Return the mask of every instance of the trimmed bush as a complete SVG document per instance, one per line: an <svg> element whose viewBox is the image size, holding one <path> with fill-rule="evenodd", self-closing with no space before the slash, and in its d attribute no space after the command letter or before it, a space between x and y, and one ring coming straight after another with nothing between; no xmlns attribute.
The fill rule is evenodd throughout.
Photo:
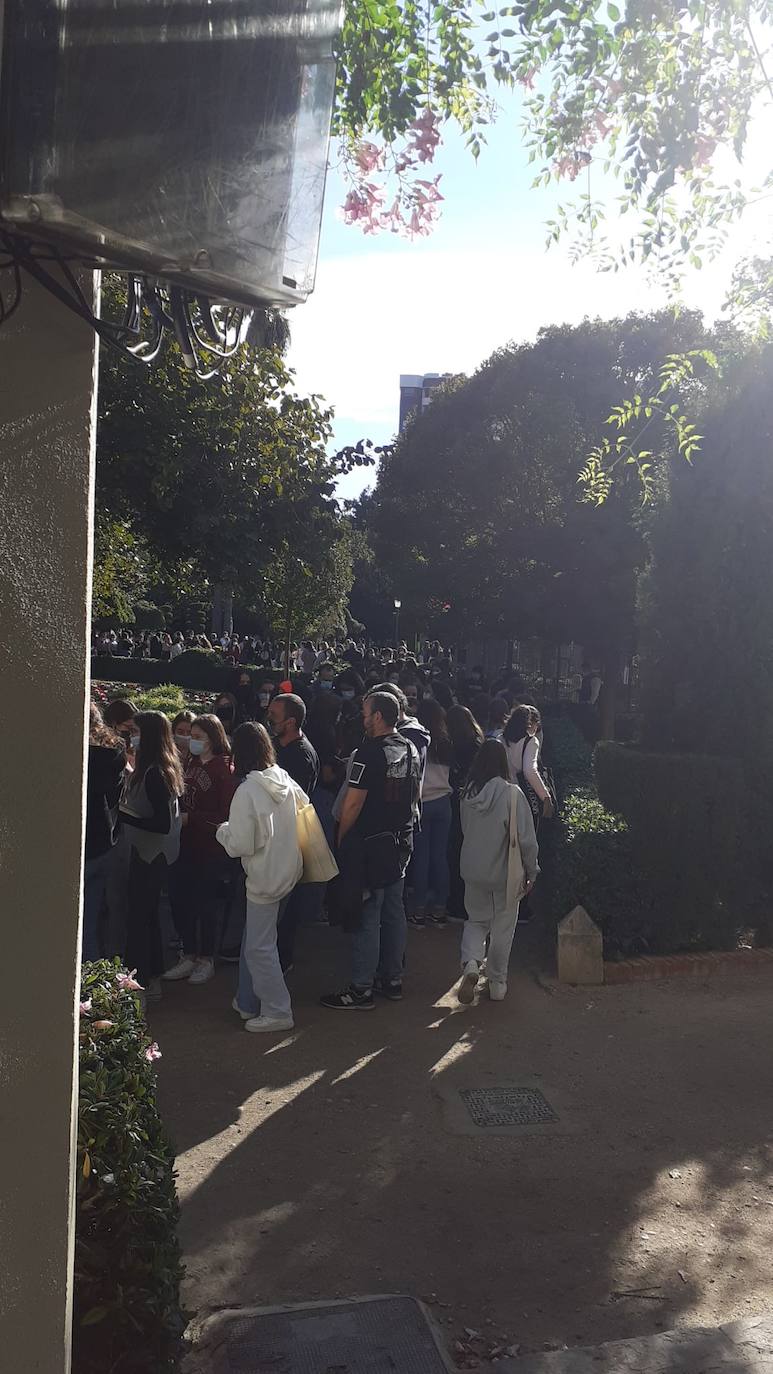
<svg viewBox="0 0 773 1374"><path fill-rule="evenodd" d="M170 683L182 687L215 693L231 689L234 678L234 667L212 652L198 648L185 651L172 661L105 656L93 657L91 661L91 675L93 680L112 681L131 681L150 686L158 686ZM280 669L265 669L261 666L247 663L238 665L239 670L243 669L250 672L254 678L260 676L271 677L277 685L285 677ZM301 685L309 681L306 674L292 674L293 681Z"/></svg>
<svg viewBox="0 0 773 1374"><path fill-rule="evenodd" d="M167 683L136 694L133 699L138 711L158 710L164 713L171 719L188 707L188 697L181 687Z"/></svg>
<svg viewBox="0 0 773 1374"><path fill-rule="evenodd" d="M178 1212L172 1151L157 1111L154 1062L159 1050L150 1041L133 982L117 963L105 960L83 965L81 988L80 1061L73 1342L73 1374L103 1374L112 1369L127 1374L160 1374L175 1369L184 1322L178 1305L182 1269L176 1231Z"/></svg>
<svg viewBox="0 0 773 1374"><path fill-rule="evenodd" d="M742 930L755 927L766 938L771 888L768 854L773 811L767 790L735 756L673 755L652 753L605 742L596 746L594 765L599 794L603 804L624 817L630 829L632 854L646 873L656 912L651 939L657 952L684 949L733 949Z"/></svg>

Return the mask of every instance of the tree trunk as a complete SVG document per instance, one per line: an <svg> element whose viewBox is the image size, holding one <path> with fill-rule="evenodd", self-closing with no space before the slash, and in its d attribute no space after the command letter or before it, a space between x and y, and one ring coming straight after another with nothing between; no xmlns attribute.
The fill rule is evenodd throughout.
<svg viewBox="0 0 773 1374"><path fill-rule="evenodd" d="M212 631L213 637L219 640L224 633L230 636L233 632L233 589L222 584L218 584L214 587L212 610Z"/></svg>
<svg viewBox="0 0 773 1374"><path fill-rule="evenodd" d="M615 721L617 710L617 703L620 672L620 660L618 654L614 654L605 660L602 670L602 686L598 704L600 725L600 739L605 740L613 740L615 735Z"/></svg>
<svg viewBox="0 0 773 1374"><path fill-rule="evenodd" d="M290 673L290 658L291 644L292 622L291 614L288 613L286 624L284 664L284 669L285 679L289 679Z"/></svg>

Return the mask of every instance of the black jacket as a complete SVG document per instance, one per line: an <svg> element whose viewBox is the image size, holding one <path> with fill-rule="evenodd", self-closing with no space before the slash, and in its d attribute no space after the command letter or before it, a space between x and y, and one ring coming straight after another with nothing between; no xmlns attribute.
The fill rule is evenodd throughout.
<svg viewBox="0 0 773 1374"><path fill-rule="evenodd" d="M111 849L115 842L117 834L119 802L122 788L126 757L123 745L109 746L90 744L88 756L87 801L85 856L86 860L98 857Z"/></svg>

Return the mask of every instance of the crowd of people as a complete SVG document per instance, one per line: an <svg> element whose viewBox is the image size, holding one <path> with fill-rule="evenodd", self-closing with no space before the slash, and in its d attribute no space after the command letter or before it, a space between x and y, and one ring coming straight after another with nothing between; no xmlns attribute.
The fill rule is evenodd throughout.
<svg viewBox="0 0 773 1374"><path fill-rule="evenodd" d="M538 873L538 830L555 809L551 780L541 761L541 720L536 707L522 701L522 681L507 671L489 684L481 668L455 671L438 646L429 646L425 662L404 652L383 654L373 664L352 640L336 665L317 647L296 692L290 682L235 666L232 690L218 695L210 712L181 711L172 722L159 711L137 711L128 699L91 707L83 944L84 959L118 955L135 971L149 999L160 997L164 982L206 983L214 976L216 956L239 962L233 1007L251 1033L290 1030L294 1019L287 979L293 968L297 930L306 922L326 920L347 932L349 967L341 989L322 996L321 1005L332 1010L371 1010L378 995L397 1002L402 997L407 927L461 926L459 1001L472 1002L482 974L491 1000L504 998L512 939ZM306 881L298 816L311 804L339 868L328 884ZM161 936L160 903L165 889L178 942L171 963Z"/></svg>

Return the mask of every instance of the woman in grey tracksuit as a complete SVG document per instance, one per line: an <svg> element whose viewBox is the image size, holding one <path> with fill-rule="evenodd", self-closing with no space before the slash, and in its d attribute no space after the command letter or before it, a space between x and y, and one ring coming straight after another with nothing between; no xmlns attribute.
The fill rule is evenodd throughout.
<svg viewBox="0 0 773 1374"><path fill-rule="evenodd" d="M538 874L538 848L531 809L521 789L509 782L507 754L503 743L492 739L484 742L473 765L460 805L463 839L460 868L465 884L465 903L469 919L463 928L461 954L463 976L458 991L459 1002L472 1003L482 962L485 956L489 994L492 1000L502 1000L506 994L508 964L517 921L520 899L530 891ZM507 900L511 808L516 807L516 825L524 882L518 900Z"/></svg>

